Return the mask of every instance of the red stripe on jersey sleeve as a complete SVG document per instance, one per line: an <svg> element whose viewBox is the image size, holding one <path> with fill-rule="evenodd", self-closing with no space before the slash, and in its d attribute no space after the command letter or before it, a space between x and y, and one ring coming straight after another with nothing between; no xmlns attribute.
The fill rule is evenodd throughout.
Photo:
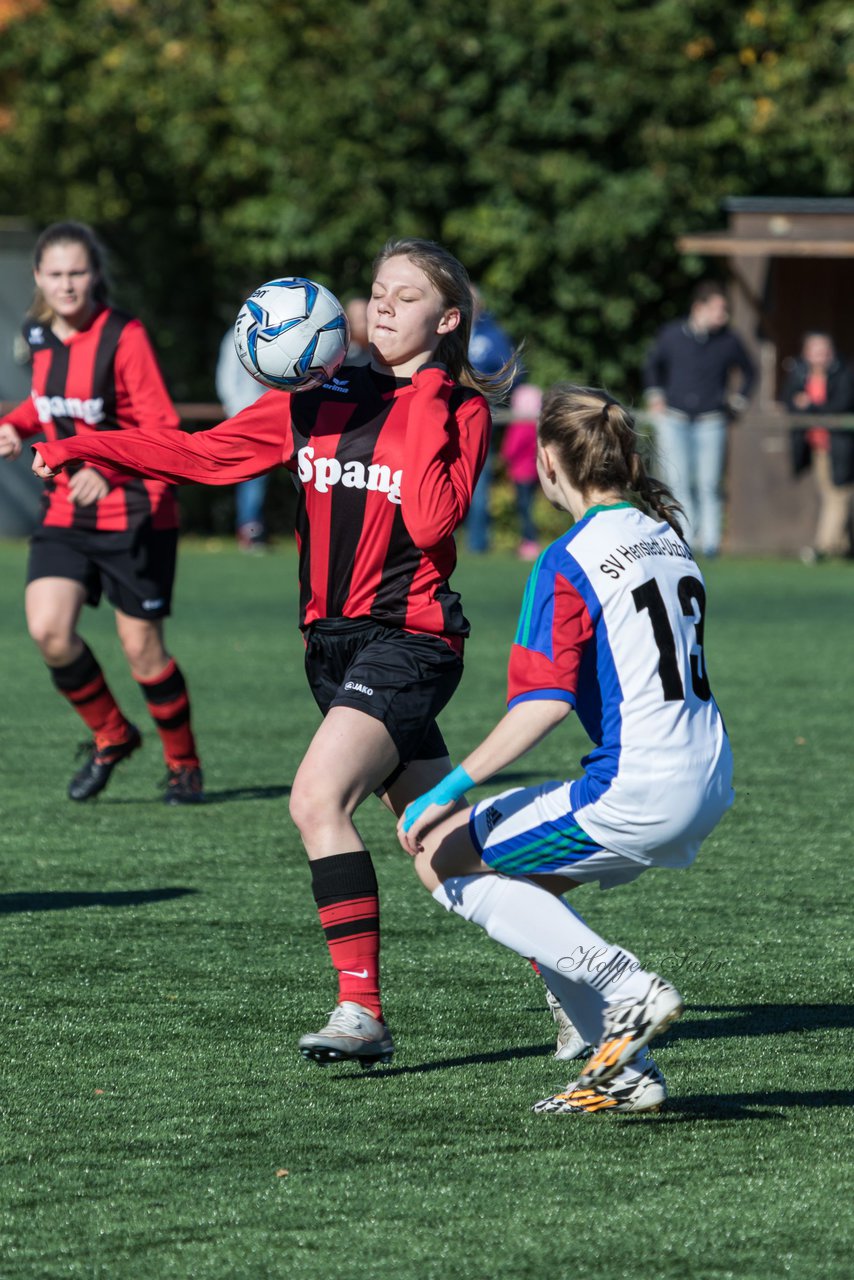
<svg viewBox="0 0 854 1280"><path fill-rule="evenodd" d="M458 387L443 369L430 368L414 375L407 424L401 494L404 521L412 540L422 549L433 548L451 535L468 513L474 488L488 454L491 426L488 406L482 395L463 400L454 413L451 408L451 396Z"/></svg>
<svg viewBox="0 0 854 1280"><path fill-rule="evenodd" d="M164 382L162 374L148 336L141 322L134 318L122 329L115 356L116 414L122 428L137 428L145 430L179 430L180 420Z"/></svg>
<svg viewBox="0 0 854 1280"><path fill-rule="evenodd" d="M508 668L508 705L530 696L570 695L573 702L578 689L578 674L584 650L593 638L594 628L585 602L573 585L556 573L552 601L543 601L544 608L553 605L550 654L515 643L512 648Z"/></svg>
<svg viewBox="0 0 854 1280"><path fill-rule="evenodd" d="M45 432L45 425L40 423L33 398L29 396L28 398L4 414L0 421L11 424L22 438L27 438Z"/></svg>

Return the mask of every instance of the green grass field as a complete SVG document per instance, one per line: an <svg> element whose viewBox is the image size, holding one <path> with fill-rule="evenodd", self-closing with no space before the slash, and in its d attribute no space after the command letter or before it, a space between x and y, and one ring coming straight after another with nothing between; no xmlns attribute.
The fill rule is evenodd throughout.
<svg viewBox="0 0 854 1280"><path fill-rule="evenodd" d="M122 702L146 732L146 745L97 802L75 807L64 796L82 726L56 695L25 632L21 600L25 547L0 544L2 1039L0 1277L11 1278L284 1277L300 1280L461 1280L671 1277L848 1277L851 1264L852 1067L851 913L854 671L854 567L723 561L709 567L708 665L736 750L737 804L689 872L656 872L609 894L582 888L573 900L600 932L625 944L680 985L690 1009L655 1051L673 1096L660 1117L534 1117L528 1106L570 1078L552 1059L552 1024L529 966L435 905L416 882L383 808L366 804L359 825L375 856L383 899L386 1008L399 1048L392 1067L371 1072L306 1065L294 1045L334 1004L333 983L287 798L289 782L317 720L302 674L293 549L254 560L223 546L184 545L170 642L190 682L211 803L202 810L173 811L159 803L160 749L119 653L109 610L88 611L84 628ZM474 628L463 685L442 724L458 759L503 710L504 664L526 571L509 557L463 562L457 577ZM574 723L516 766L514 778L570 775L585 747Z"/></svg>

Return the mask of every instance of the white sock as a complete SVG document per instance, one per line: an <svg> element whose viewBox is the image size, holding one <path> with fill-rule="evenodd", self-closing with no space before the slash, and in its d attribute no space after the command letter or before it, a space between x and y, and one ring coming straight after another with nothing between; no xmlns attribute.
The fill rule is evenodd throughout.
<svg viewBox="0 0 854 1280"><path fill-rule="evenodd" d="M479 925L495 940L526 958L536 960L548 982L548 971L553 971L574 983L590 988L607 1000L644 996L651 980L634 955L625 949L608 943L592 930L577 913L562 900L525 878L510 878L495 874L482 873L468 876L451 877L433 891L433 897L448 910ZM589 999L580 1015L585 1025L591 1023ZM575 1022L573 1011L566 1010ZM584 1035L585 1028L576 1022Z"/></svg>
<svg viewBox="0 0 854 1280"><path fill-rule="evenodd" d="M607 1087L629 1085L634 1084L645 1071L650 1069L658 1070L647 1045L627 1063L623 1067L618 1074L609 1081Z"/></svg>
<svg viewBox="0 0 854 1280"><path fill-rule="evenodd" d="M554 996L558 999L564 1011L588 1044L597 1045L602 1038L604 997L594 988L583 983L571 980L557 970L541 967L541 975Z"/></svg>

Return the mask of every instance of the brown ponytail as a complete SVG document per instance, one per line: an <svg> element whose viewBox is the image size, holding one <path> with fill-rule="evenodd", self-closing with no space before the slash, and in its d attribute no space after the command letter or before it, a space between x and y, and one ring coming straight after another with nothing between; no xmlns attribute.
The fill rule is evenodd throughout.
<svg viewBox="0 0 854 1280"><path fill-rule="evenodd" d="M647 472L632 416L619 402L602 390L561 383L554 386L545 394L538 429L540 442L554 449L564 471L574 487L582 493L613 490L635 497L643 509L667 522L680 537L684 536L680 518L682 509L667 485Z"/></svg>

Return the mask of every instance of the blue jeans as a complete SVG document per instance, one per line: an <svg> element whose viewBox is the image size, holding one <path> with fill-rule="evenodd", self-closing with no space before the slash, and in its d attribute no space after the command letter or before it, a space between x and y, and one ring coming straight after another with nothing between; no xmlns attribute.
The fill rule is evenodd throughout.
<svg viewBox="0 0 854 1280"><path fill-rule="evenodd" d="M236 526L238 530L249 525L258 526L256 536L264 536L264 503L268 481L267 474L239 483L235 488L236 518Z"/></svg>
<svg viewBox="0 0 854 1280"><path fill-rule="evenodd" d="M654 417L657 465L651 470L669 486L685 513L685 539L703 555L715 555L720 549L722 522L722 484L726 450L727 418L724 413L707 413L694 418L674 410L668 410Z"/></svg>
<svg viewBox="0 0 854 1280"><path fill-rule="evenodd" d="M535 496L539 486L537 481L527 483L516 482L515 486L517 513L519 517L521 528L521 537L523 541L534 542L538 540L539 534L533 516L533 505Z"/></svg>

